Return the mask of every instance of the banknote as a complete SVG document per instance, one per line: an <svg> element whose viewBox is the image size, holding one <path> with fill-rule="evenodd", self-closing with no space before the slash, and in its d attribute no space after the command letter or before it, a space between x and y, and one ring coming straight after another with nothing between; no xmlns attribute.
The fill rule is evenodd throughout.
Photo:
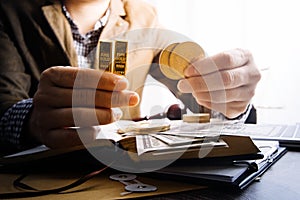
<svg viewBox="0 0 300 200"><path fill-rule="evenodd" d="M136 138L136 146L138 155L142 155L142 154L150 152L156 152L165 153L177 151L185 152L185 151L190 149L195 148L199 149L200 147L203 148L209 148L217 146L225 146L227 145L223 140L219 139L216 141L207 141L203 140L202 142L187 144L179 145L175 146L171 146L164 142L158 139L152 134L148 134L146 135L137 135Z"/></svg>
<svg viewBox="0 0 300 200"><path fill-rule="evenodd" d="M153 134L152 136L171 146L175 146L189 144L193 144L201 142L214 141L218 141L218 135L213 136L209 136L205 135L202 137L183 136L182 136L160 133L162 134L158 133L157 134Z"/></svg>

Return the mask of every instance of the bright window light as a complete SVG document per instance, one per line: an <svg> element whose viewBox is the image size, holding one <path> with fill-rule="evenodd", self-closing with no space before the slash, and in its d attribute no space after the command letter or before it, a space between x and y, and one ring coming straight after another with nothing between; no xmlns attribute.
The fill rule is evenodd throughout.
<svg viewBox="0 0 300 200"><path fill-rule="evenodd" d="M291 123L300 122L300 117L299 115L300 107L300 22L299 1L295 0L190 0L148 0L146 1L156 6L161 23L171 30L181 33L189 37L201 45L206 51L210 55L226 50L234 48L242 48L249 49L253 54L256 63L262 74L262 80L259 82L253 102L258 111L258 123Z"/></svg>

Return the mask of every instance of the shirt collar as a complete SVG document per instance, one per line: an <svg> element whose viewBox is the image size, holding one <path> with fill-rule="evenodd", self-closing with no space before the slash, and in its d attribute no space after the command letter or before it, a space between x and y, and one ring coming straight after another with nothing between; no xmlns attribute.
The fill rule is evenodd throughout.
<svg viewBox="0 0 300 200"><path fill-rule="evenodd" d="M102 17L96 22L94 26L94 30L97 30L104 27L107 23L110 15L110 8L108 8L103 17ZM62 5L62 9L65 16L66 16L72 27L73 28L79 29L78 28L75 21L72 18L65 5L63 3Z"/></svg>

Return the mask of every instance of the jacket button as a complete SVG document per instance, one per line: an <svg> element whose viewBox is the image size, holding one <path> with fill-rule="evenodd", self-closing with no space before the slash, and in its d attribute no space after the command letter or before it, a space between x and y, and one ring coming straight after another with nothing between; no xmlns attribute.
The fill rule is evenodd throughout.
<svg viewBox="0 0 300 200"><path fill-rule="evenodd" d="M117 24L117 26L123 26L123 22L122 21L118 21Z"/></svg>

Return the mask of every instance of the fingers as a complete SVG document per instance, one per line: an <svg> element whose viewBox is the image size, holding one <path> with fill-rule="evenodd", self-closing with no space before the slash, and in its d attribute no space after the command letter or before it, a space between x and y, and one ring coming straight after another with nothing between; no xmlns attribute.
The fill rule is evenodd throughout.
<svg viewBox="0 0 300 200"><path fill-rule="evenodd" d="M238 67L242 66L246 64L250 61L252 61L252 55L249 51L241 49L233 49L235 50L226 51L213 56L202 59L201 58L197 59L195 59L193 63L185 70L185 76L188 77L203 75L209 74L215 72L232 69Z"/></svg>
<svg viewBox="0 0 300 200"><path fill-rule="evenodd" d="M43 102L47 102L49 106L53 108L74 107L86 107L107 108L128 106L132 106L136 105L139 101L139 97L137 93L130 91L125 90L123 91L107 92L109 91L90 89L77 89L75 90L67 88L60 88L52 86L45 90L39 91L35 96L36 101Z"/></svg>
<svg viewBox="0 0 300 200"><path fill-rule="evenodd" d="M123 91L117 92L119 91L113 92L102 91L96 90L97 91L89 90L75 90L73 91L72 100L73 102L72 106L86 106L90 107L91 106L106 108L121 107L128 106L132 106L136 105L139 101L139 97L137 93L130 91Z"/></svg>
<svg viewBox="0 0 300 200"><path fill-rule="evenodd" d="M125 90L127 87L128 83L126 78L110 73L89 69L81 69L73 67L52 67L43 72L37 93L34 95L38 106L46 106L54 108L59 108L76 106L85 107L107 108L129 106L135 106L139 101L139 97L137 93Z"/></svg>
<svg viewBox="0 0 300 200"><path fill-rule="evenodd" d="M222 103L226 103L238 101L240 102L245 101L247 102L254 96L255 92L254 88L250 86L246 86L235 89L223 90L207 92L193 92L193 96L197 99L199 99L199 102L209 102L218 104Z"/></svg>
<svg viewBox="0 0 300 200"><path fill-rule="evenodd" d="M203 106L212 110L213 110L217 111L223 114L228 118L230 118L232 119L239 116L240 114L245 112L249 103L248 101L237 101L226 103L214 103L205 101L197 100L198 103Z"/></svg>
<svg viewBox="0 0 300 200"><path fill-rule="evenodd" d="M69 88L85 88L98 89L110 91L118 91L126 89L128 86L128 82L126 78L122 76L116 75L111 73L98 70L89 69L85 69L73 67L51 67L43 72L41 76L41 84L45 84L52 85L60 87Z"/></svg>
<svg viewBox="0 0 300 200"><path fill-rule="evenodd" d="M251 87L253 86L247 86L236 89L224 90L209 92L194 92L193 95L197 102L199 104L207 108L223 113L226 117L230 118L234 118L238 116L245 111L250 101L250 100L254 95L254 88Z"/></svg>
<svg viewBox="0 0 300 200"><path fill-rule="evenodd" d="M237 88L244 85L247 85L253 82L256 75L257 74L252 74L252 70L249 70L247 65L242 67L236 68L224 71L220 71L215 73L207 74L207 75L191 77L186 79L183 79L179 81L178 86L179 90L184 93L190 93L194 91L196 92L213 91Z"/></svg>
<svg viewBox="0 0 300 200"><path fill-rule="evenodd" d="M123 113L118 109L107 109L101 108L103 109L87 108L63 108L59 109L55 109L49 110L41 117L48 120L40 121L38 126L41 127L45 130L51 130L69 127L85 127L108 124L120 119Z"/></svg>
<svg viewBox="0 0 300 200"><path fill-rule="evenodd" d="M245 50L237 49L235 50L229 51L215 55L215 56L202 60L195 61L191 67L190 65L185 72L186 78L179 81L178 88L181 92L185 93L205 91L213 91L236 88L247 85L256 85L261 77L260 73L255 64L254 63L251 53Z"/></svg>

